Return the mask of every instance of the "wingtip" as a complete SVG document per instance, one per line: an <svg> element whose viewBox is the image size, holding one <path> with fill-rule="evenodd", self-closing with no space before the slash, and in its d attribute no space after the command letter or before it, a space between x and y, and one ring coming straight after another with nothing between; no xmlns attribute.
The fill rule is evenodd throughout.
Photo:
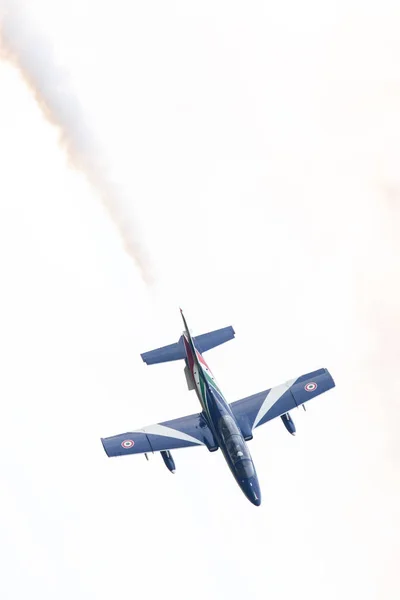
<svg viewBox="0 0 400 600"><path fill-rule="evenodd" d="M107 456L110 457L110 455L107 449L105 442L105 438L100 438L103 448Z"/></svg>

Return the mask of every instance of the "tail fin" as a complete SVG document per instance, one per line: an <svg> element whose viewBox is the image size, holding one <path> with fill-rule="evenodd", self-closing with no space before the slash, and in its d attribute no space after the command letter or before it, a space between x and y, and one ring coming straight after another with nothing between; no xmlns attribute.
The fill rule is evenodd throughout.
<svg viewBox="0 0 400 600"><path fill-rule="evenodd" d="M141 354L142 360L148 365L179 360L186 358L183 340L183 336L181 336L177 343L166 346ZM203 334L192 338L195 346L201 354L228 341L235 337L235 332L232 326L231 326Z"/></svg>

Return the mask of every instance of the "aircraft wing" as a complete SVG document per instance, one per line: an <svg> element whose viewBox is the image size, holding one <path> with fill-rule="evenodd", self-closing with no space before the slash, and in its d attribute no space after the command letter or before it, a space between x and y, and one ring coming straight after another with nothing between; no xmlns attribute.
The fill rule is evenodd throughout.
<svg viewBox="0 0 400 600"><path fill-rule="evenodd" d="M255 428L300 406L306 402L336 386L335 382L327 369L322 369L308 373L299 377L288 381L280 385L229 404L241 429L243 436L248 439L252 437L252 432Z"/></svg>
<svg viewBox="0 0 400 600"><path fill-rule="evenodd" d="M145 427L137 430L101 439L106 454L111 457L129 454L147 453L178 448L201 446L205 446L211 451L217 449L218 445L203 415L199 413Z"/></svg>

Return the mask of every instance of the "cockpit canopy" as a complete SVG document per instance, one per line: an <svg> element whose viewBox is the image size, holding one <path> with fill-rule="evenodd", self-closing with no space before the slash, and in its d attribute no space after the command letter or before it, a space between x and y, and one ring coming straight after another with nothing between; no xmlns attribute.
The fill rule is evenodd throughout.
<svg viewBox="0 0 400 600"><path fill-rule="evenodd" d="M239 435L240 437L240 432L233 418L229 415L225 415L220 418L219 423L219 430L221 435L225 441L232 435Z"/></svg>
<svg viewBox="0 0 400 600"><path fill-rule="evenodd" d="M219 422L219 432L226 446L228 453L239 476L247 478L254 476L254 467L250 455L238 428L233 418L229 415L224 415Z"/></svg>

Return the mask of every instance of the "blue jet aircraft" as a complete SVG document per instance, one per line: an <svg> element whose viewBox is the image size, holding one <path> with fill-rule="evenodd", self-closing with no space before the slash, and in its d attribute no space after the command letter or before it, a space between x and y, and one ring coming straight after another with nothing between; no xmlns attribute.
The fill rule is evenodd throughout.
<svg viewBox="0 0 400 600"><path fill-rule="evenodd" d="M205 445L211 453L220 448L233 475L245 495L254 505L259 506L261 502L261 492L254 464L246 443L253 438L253 429L277 417L281 418L287 430L294 435L296 430L289 411L302 405L309 400L335 386L333 379L327 369L320 369L290 380L280 385L229 404L225 399L210 369L201 354L234 338L235 332L231 326L195 337L191 336L184 316L181 310L185 330L177 343L147 352L141 355L144 362L148 365L177 360L185 360L185 374L189 390L195 390L202 408L199 413L149 426L135 431L101 439L106 453L109 457L131 454L146 453L160 452L167 468L174 474L175 464L170 449Z"/></svg>

